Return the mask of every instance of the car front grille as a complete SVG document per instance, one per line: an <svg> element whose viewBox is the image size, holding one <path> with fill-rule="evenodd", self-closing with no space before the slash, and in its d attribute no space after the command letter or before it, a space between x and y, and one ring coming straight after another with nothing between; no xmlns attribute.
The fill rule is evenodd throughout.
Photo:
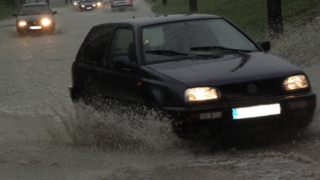
<svg viewBox="0 0 320 180"><path fill-rule="evenodd" d="M41 26L41 21L30 21L32 22L27 22L27 25L30 26Z"/></svg>
<svg viewBox="0 0 320 180"><path fill-rule="evenodd" d="M255 82L248 82L236 84L225 86L219 87L221 94L222 95L221 100L227 102L239 101L244 100L257 99L270 96L275 96L282 95L286 92L282 89L282 80L278 79L274 80L267 80Z"/></svg>

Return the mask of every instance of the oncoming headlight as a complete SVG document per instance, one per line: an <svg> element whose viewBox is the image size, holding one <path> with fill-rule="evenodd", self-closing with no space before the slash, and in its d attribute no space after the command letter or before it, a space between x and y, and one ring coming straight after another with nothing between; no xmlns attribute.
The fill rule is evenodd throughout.
<svg viewBox="0 0 320 180"><path fill-rule="evenodd" d="M196 87L194 88L190 88L185 91L185 100L188 102L200 101L209 100L217 99L219 98L219 94L217 89L209 87Z"/></svg>
<svg viewBox="0 0 320 180"><path fill-rule="evenodd" d="M19 26L26 26L27 22L26 24L26 21L21 21L17 24L19 24Z"/></svg>
<svg viewBox="0 0 320 180"><path fill-rule="evenodd" d="M41 23L43 26L47 26L52 22L50 20L45 18L46 19L42 19L41 21Z"/></svg>
<svg viewBox="0 0 320 180"><path fill-rule="evenodd" d="M283 83L284 88L289 91L291 90L295 90L309 87L309 84L307 78L303 75L295 75L297 76L292 76L287 78Z"/></svg>

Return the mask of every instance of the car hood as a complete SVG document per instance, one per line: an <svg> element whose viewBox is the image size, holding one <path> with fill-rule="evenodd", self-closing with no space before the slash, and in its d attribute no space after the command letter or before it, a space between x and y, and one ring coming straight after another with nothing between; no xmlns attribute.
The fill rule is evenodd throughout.
<svg viewBox="0 0 320 180"><path fill-rule="evenodd" d="M20 20L31 21L38 21L40 19L44 18L53 19L53 18L52 14L44 14L38 15L38 14L36 15L24 15L18 16L17 20L22 21Z"/></svg>
<svg viewBox="0 0 320 180"><path fill-rule="evenodd" d="M294 65L286 61L272 55L261 52L255 52L255 53L228 55L224 55L210 59L185 60L161 64L148 65L146 66L156 71L181 82L185 84L189 87L202 86L219 86L229 84L267 79L278 78L284 78L291 75L303 73L303 71Z"/></svg>

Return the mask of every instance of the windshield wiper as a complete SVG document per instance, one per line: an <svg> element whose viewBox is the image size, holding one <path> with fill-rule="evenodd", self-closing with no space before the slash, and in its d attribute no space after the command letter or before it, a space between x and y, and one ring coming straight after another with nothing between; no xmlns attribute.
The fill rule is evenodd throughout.
<svg viewBox="0 0 320 180"><path fill-rule="evenodd" d="M235 49L223 47L221 46L205 46L201 47L194 47L190 48L190 50L197 51L209 51L222 50L236 52L251 52L253 51L247 50Z"/></svg>
<svg viewBox="0 0 320 180"><path fill-rule="evenodd" d="M151 54L159 55L170 56L180 56L178 55L182 56L180 55L185 56L189 56L189 54L182 53L170 50L149 50L151 51L146 51L146 53Z"/></svg>

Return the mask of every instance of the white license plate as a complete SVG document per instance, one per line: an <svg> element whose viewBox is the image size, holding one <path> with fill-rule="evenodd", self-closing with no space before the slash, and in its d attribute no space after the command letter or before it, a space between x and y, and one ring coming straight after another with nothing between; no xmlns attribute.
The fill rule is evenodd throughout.
<svg viewBox="0 0 320 180"><path fill-rule="evenodd" d="M87 7L87 9L92 9L92 7Z"/></svg>
<svg viewBox="0 0 320 180"><path fill-rule="evenodd" d="M30 26L29 29L42 29L42 27L40 26Z"/></svg>
<svg viewBox="0 0 320 180"><path fill-rule="evenodd" d="M261 105L254 106L248 107L244 107L236 108L232 109L233 117L234 120L241 119L259 117L261 117L273 115L279 115L281 112L281 108L279 103L275 103L277 104Z"/></svg>

